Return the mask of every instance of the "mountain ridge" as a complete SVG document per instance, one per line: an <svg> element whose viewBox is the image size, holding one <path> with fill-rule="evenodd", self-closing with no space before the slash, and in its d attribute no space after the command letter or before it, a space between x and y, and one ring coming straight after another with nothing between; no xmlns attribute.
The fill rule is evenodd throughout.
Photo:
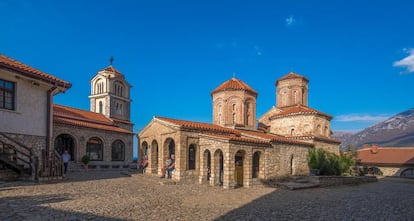
<svg viewBox="0 0 414 221"><path fill-rule="evenodd" d="M365 144L377 144L378 146L391 147L405 147L414 146L414 108L410 109L402 112L393 116L382 122L376 124L370 127L364 129L356 133L350 133L338 131L333 133L332 137L341 141L342 142L340 146L341 150L345 150L349 144L359 149Z"/></svg>

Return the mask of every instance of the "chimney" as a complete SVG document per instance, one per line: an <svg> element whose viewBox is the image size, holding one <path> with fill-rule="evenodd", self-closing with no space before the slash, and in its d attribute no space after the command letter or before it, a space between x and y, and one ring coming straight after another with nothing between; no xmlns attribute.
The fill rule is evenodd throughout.
<svg viewBox="0 0 414 221"><path fill-rule="evenodd" d="M373 144L371 148L371 152L372 154L376 154L378 151L378 146L375 144Z"/></svg>

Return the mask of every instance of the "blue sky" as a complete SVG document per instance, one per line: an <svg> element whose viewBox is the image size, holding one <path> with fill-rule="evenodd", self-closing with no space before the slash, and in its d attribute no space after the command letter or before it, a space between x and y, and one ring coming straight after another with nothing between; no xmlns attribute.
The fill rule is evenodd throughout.
<svg viewBox="0 0 414 221"><path fill-rule="evenodd" d="M414 1L309 1L139 1L77 1L52 1L2 0L0 4L0 53L8 56L72 83L73 87L64 94L55 96L55 103L89 110L90 79L100 70L108 66L110 56L115 57L114 66L123 73L132 86L132 120L135 124L135 132L139 132L155 115L196 121L211 122L211 91L234 75L258 91L257 109L258 117L275 104L275 81L292 70L309 78L309 106L334 116L331 125L333 130L358 131L414 106L414 22Z"/></svg>

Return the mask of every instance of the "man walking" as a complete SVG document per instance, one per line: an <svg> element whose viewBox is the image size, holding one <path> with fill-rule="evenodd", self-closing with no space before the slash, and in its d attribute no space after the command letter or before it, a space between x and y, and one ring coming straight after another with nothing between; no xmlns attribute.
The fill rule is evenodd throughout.
<svg viewBox="0 0 414 221"><path fill-rule="evenodd" d="M68 152L66 149L62 155L62 159L64 164L64 175L66 175L67 171L68 164L71 158L71 156Z"/></svg>

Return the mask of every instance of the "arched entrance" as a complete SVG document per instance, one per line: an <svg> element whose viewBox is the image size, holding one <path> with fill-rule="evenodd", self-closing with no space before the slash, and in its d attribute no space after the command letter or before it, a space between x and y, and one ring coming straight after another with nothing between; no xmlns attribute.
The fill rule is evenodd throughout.
<svg viewBox="0 0 414 221"><path fill-rule="evenodd" d="M240 150L237 153L236 151L235 158L235 178L234 176L236 186L243 186L243 175L244 155L245 155L244 151Z"/></svg>
<svg viewBox="0 0 414 221"><path fill-rule="evenodd" d="M206 180L209 181L211 176L211 155L209 150L205 150L204 153L204 161L206 164L207 171L206 176Z"/></svg>
<svg viewBox="0 0 414 221"><path fill-rule="evenodd" d="M196 166L196 146L195 144L191 144L189 147L188 152L188 170L195 170Z"/></svg>
<svg viewBox="0 0 414 221"><path fill-rule="evenodd" d="M142 160L144 156L148 156L148 144L145 140L142 144L141 152L139 154L139 159Z"/></svg>
<svg viewBox="0 0 414 221"><path fill-rule="evenodd" d="M253 154L252 165L252 176L253 180L254 178L258 178L259 177L260 165L260 152L258 151Z"/></svg>
<svg viewBox="0 0 414 221"><path fill-rule="evenodd" d="M167 156L172 156L170 155L175 154L175 143L173 139L171 138L167 138L165 142L164 143L164 155Z"/></svg>
<svg viewBox="0 0 414 221"><path fill-rule="evenodd" d="M215 168L214 166L215 171L214 171L217 178L217 183L218 185L222 185L223 183L223 175L224 167L223 152L219 149L220 150L216 150L214 154L214 162Z"/></svg>
<svg viewBox="0 0 414 221"><path fill-rule="evenodd" d="M71 156L71 160L72 162L75 158L75 144L74 139L71 135L67 134L61 134L57 136L54 142L54 148L61 156L63 153L66 149Z"/></svg>
<svg viewBox="0 0 414 221"><path fill-rule="evenodd" d="M158 144L156 140L153 140L151 146L151 156L150 154L151 160L151 173L157 174L158 168Z"/></svg>

